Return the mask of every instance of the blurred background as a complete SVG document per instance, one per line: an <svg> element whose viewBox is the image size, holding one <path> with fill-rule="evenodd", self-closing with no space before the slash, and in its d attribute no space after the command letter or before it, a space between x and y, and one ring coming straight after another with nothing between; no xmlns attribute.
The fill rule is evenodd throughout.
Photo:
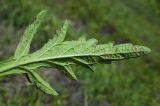
<svg viewBox="0 0 160 106"><path fill-rule="evenodd" d="M67 39L76 39L83 35L84 35L88 38L96 38L101 43L107 43L112 42L116 44L125 43L129 42L135 44L149 46L152 50L152 54L136 59L132 59L118 62L114 62L110 65L97 65L94 73L80 67L75 67L74 70L78 77L78 81L73 81L67 78L59 71L55 69L42 69L38 72L61 94L59 96L55 97L45 94L38 90L33 85L28 85L27 79L23 76L15 75L0 79L0 106L160 106L160 54L159 56L160 48L160 0L132 0L134 1L126 0L0 0L0 60L8 57L13 54L16 47L25 29L34 19L37 14L42 10L47 9L48 13L45 21L40 28L33 41L31 48L32 52L40 48L48 39L53 37L56 29L60 27L64 21L66 19L70 20L70 25L67 34Z"/></svg>

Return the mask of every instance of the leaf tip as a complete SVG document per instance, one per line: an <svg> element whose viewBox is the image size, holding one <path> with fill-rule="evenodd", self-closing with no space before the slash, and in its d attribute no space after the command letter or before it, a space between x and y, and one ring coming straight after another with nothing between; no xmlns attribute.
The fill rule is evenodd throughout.
<svg viewBox="0 0 160 106"><path fill-rule="evenodd" d="M63 24L64 29L67 29L69 25L69 21L66 19L64 22L64 26Z"/></svg>
<svg viewBox="0 0 160 106"><path fill-rule="evenodd" d="M36 17L36 20L39 21L43 21L47 14L48 10L42 10L41 13L40 11Z"/></svg>
<svg viewBox="0 0 160 106"><path fill-rule="evenodd" d="M145 52L145 54L147 54L151 53L152 50L148 47L143 47L143 48Z"/></svg>

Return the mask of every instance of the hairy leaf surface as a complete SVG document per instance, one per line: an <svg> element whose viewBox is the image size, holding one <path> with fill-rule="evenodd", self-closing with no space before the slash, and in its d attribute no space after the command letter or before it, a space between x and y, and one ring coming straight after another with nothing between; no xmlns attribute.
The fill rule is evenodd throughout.
<svg viewBox="0 0 160 106"><path fill-rule="evenodd" d="M27 54L28 54L30 47L31 42L34 36L37 31L37 30L40 25L46 14L46 11L41 11L43 12L40 12L37 16L35 20L32 24L28 26L24 33L22 38L15 52L14 58L15 57L17 59L18 59Z"/></svg>
<svg viewBox="0 0 160 106"><path fill-rule="evenodd" d="M56 68L63 71L65 75L72 79L76 80L77 78L75 74L72 70L72 66L76 65L80 65L87 68L91 70L94 70L94 65L98 63L102 63L109 64L113 61L116 61L126 59L139 57L148 54L151 50L147 47L136 45L131 44L127 44L113 45L113 43L103 44L99 44L97 40L95 39L90 39L86 40L85 37L81 37L77 40L68 41L64 41L67 30L68 25L68 21L65 21L63 25L60 29L56 31L56 33L53 38L48 41L41 49L31 54L27 53L29 52L30 44L32 40L34 35L37 31L37 27L38 28L46 13L46 11L41 11L38 15L36 19L26 30L21 41L20 42L15 52L14 56L1 62L0 63L0 77L16 74L27 74L28 77L31 82L39 89L44 92L48 94L54 95L58 95L58 93L46 82L42 79L36 71L41 67L52 68Z"/></svg>

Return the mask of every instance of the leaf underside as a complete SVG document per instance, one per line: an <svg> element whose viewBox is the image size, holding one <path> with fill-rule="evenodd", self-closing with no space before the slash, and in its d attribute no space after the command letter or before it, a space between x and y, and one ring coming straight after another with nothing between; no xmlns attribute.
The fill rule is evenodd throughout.
<svg viewBox="0 0 160 106"><path fill-rule="evenodd" d="M82 37L77 40L71 41L64 41L67 30L68 25L68 21L66 20L63 25L63 26L59 28L56 32L55 36L51 39L39 50L31 54L29 54L29 50L31 42L37 30L44 18L46 13L46 11L41 11L37 16L34 22L26 29L22 38L16 50L14 55L11 59L3 61L0 64L0 77L5 75L20 74L25 74L27 75L30 82L32 83L38 88L45 93L52 95L58 95L58 94L48 83L43 80L35 70L41 67L55 67L59 69L59 70L63 70L64 74L70 78L76 80L77 78L75 74L72 70L71 66L76 65L80 65L87 68L91 70L94 70L94 65L98 63L104 63L109 64L113 61L139 57L148 54L151 50L148 48L143 46L128 44L113 45L113 43L105 44L98 44L98 42L96 39L92 39L86 40L85 37Z"/></svg>

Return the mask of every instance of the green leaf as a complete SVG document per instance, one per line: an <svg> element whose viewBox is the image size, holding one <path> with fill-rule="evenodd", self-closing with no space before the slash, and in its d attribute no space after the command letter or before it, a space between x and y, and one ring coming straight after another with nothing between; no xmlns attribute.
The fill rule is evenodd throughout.
<svg viewBox="0 0 160 106"><path fill-rule="evenodd" d="M41 49L41 50L38 51L37 55L40 57L50 50L52 48L55 46L60 44L64 41L68 26L68 21L66 20L63 25L59 30L57 30L55 35L54 38L49 40Z"/></svg>
<svg viewBox="0 0 160 106"><path fill-rule="evenodd" d="M73 59L79 63L76 64L78 64L85 67L94 72L94 67L92 66L98 62L94 60L97 58L91 57L87 56L89 57L83 57L85 58L81 57L79 58L73 57Z"/></svg>
<svg viewBox="0 0 160 106"><path fill-rule="evenodd" d="M44 18L46 14L46 11L41 11L43 12L40 12L37 16L35 20L32 24L28 26L24 33L22 38L15 52L14 57L15 59L19 59L23 56L28 54L30 47L31 42L34 36L37 31L37 30Z"/></svg>
<svg viewBox="0 0 160 106"><path fill-rule="evenodd" d="M77 78L73 71L72 72L72 68L69 66L71 65L66 62L50 61L48 61L49 63L60 66L61 67L63 67L63 72L72 79L77 80Z"/></svg>
<svg viewBox="0 0 160 106"><path fill-rule="evenodd" d="M53 39L49 40L41 49L31 54L28 54L30 46L32 39L45 15L46 11L41 11L38 15L36 19L26 30L21 41L16 50L14 57L5 60L0 62L0 77L16 74L24 74L24 73L28 75L30 81L36 85L39 89L46 93L53 95L57 95L58 93L53 89L52 89L50 85L42 79L36 71L32 71L42 67L49 67L53 68L55 67L61 70L63 69L63 71L66 75L72 79L77 79L75 74L72 70L71 66L74 65L80 65L84 67L86 67L92 70L93 70L93 66L98 63L102 63L109 64L113 61L117 61L119 60L139 57L147 54L151 52L151 50L147 47L136 45L131 44L127 44L113 45L113 43L105 44L98 44L98 42L96 39L92 39L86 40L86 38L85 37L81 37L77 40L68 41L64 41L67 30L68 24L67 20L60 29L56 31L56 33Z"/></svg>
<svg viewBox="0 0 160 106"><path fill-rule="evenodd" d="M36 85L37 87L38 88L45 93L55 96L59 95L58 94L49 84L50 83L48 83L41 78L38 73L33 70L30 70L26 68L22 67L20 68L24 70L25 70L27 75L28 75L30 81Z"/></svg>

